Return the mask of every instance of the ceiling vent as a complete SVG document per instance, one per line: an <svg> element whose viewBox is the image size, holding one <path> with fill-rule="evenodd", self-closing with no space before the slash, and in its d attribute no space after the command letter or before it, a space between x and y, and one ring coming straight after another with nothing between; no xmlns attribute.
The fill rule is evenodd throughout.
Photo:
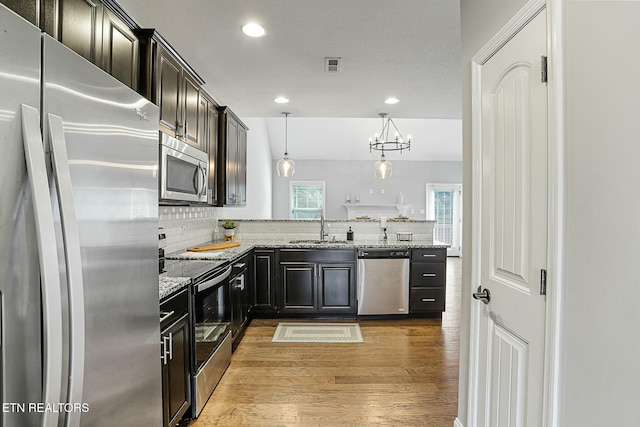
<svg viewBox="0 0 640 427"><path fill-rule="evenodd" d="M332 73L341 71L341 63L342 58L338 57L325 57L325 72L330 72Z"/></svg>

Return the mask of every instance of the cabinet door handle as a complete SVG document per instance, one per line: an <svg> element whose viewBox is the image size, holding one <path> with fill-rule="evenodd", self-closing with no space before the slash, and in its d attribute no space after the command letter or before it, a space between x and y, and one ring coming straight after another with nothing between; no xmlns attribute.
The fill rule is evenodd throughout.
<svg viewBox="0 0 640 427"><path fill-rule="evenodd" d="M435 277L438 276L434 273L423 273L422 276L425 277Z"/></svg>
<svg viewBox="0 0 640 427"><path fill-rule="evenodd" d="M169 312L161 312L162 317L160 319L160 323L161 323L171 316L175 313L175 311L171 311Z"/></svg>
<svg viewBox="0 0 640 427"><path fill-rule="evenodd" d="M168 340L169 344L168 348L168 352L169 360L171 360L173 359L173 355L172 348L173 348L172 341L172 333L169 333Z"/></svg>
<svg viewBox="0 0 640 427"><path fill-rule="evenodd" d="M246 263L236 263L235 265L234 263L234 268L239 268L241 269L245 267L246 265Z"/></svg>
<svg viewBox="0 0 640 427"><path fill-rule="evenodd" d="M164 365L167 365L168 361L167 354L167 350L168 344L170 337L165 335L162 339L162 343L161 344L162 348L161 355L161 359Z"/></svg>
<svg viewBox="0 0 640 427"><path fill-rule="evenodd" d="M421 256L426 257L436 257L436 254L424 254Z"/></svg>
<svg viewBox="0 0 640 427"><path fill-rule="evenodd" d="M424 302L434 302L437 300L434 298L422 298L421 301Z"/></svg>

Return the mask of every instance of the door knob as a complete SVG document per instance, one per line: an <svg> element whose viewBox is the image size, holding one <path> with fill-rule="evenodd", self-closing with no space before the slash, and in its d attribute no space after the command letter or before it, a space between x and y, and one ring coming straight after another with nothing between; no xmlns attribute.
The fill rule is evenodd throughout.
<svg viewBox="0 0 640 427"><path fill-rule="evenodd" d="M473 298L481 301L485 304L489 303L491 299L491 295L489 290L485 288L486 289L482 290L482 286L479 286L476 293L475 291L473 294Z"/></svg>

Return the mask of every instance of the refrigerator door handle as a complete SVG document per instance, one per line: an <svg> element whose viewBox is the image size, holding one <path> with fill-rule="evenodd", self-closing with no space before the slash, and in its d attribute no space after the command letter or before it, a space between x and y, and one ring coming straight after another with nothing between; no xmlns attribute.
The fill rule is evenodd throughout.
<svg viewBox="0 0 640 427"><path fill-rule="evenodd" d="M79 232L72 189L69 162L64 133L62 118L52 114L48 114L49 139L51 147L53 169L58 197L64 244L68 284L70 327L70 366L69 370L68 403L73 404L81 404L83 395L85 331L84 291ZM81 412L77 411L70 411L67 417L67 427L75 427L79 425Z"/></svg>
<svg viewBox="0 0 640 427"><path fill-rule="evenodd" d="M58 267L57 248L52 208L40 124L38 109L22 104L22 123L23 141L29 181L34 209L36 233L38 244L42 294L43 330L43 402L56 405L62 401L61 396L62 368L63 363L62 352L62 311L60 281L60 272ZM59 412L55 411L44 411L42 422L43 427L58 427Z"/></svg>

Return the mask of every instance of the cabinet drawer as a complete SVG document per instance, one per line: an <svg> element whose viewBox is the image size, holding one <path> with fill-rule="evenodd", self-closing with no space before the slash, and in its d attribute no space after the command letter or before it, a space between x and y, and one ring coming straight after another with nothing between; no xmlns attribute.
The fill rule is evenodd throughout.
<svg viewBox="0 0 640 427"><path fill-rule="evenodd" d="M417 263L413 262L411 265L411 288L430 287L444 287L446 280L446 265L444 262L422 263Z"/></svg>
<svg viewBox="0 0 640 427"><path fill-rule="evenodd" d="M300 261L307 262L355 262L355 250L351 249L318 249L280 249L280 262L296 262Z"/></svg>
<svg viewBox="0 0 640 427"><path fill-rule="evenodd" d="M426 248L422 249L413 249L411 252L411 261L424 261L428 262L441 261L446 261L446 248Z"/></svg>
<svg viewBox="0 0 640 427"><path fill-rule="evenodd" d="M188 313L189 286L178 293L172 295L160 303L160 308L161 329L171 324L181 317Z"/></svg>
<svg viewBox="0 0 640 427"><path fill-rule="evenodd" d="M437 311L441 312L445 310L445 289L411 289L410 294L410 313L415 312Z"/></svg>

